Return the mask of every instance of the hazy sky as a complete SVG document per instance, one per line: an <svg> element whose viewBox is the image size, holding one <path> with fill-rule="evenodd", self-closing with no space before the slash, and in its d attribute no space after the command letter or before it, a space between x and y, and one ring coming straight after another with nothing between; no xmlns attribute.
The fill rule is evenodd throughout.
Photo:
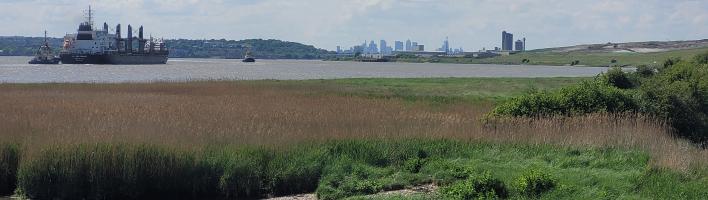
<svg viewBox="0 0 708 200"><path fill-rule="evenodd" d="M119 22L125 27L129 23L135 26L144 25L147 33L167 38L208 39L222 39L271 38L299 42L331 50L338 45L346 47L361 43L365 40L387 40L392 46L394 40L411 39L425 45L427 50L438 48L445 37L449 36L452 48L463 47L468 51L489 47L501 46L501 31L505 30L514 33L515 39L527 37L527 47L531 49L589 43L622 42L631 41L708 39L708 0L230 0L0 0L0 35L40 36L46 28L54 38L75 31L82 20L83 12L90 4L95 9L97 26L107 21L112 28Z"/></svg>

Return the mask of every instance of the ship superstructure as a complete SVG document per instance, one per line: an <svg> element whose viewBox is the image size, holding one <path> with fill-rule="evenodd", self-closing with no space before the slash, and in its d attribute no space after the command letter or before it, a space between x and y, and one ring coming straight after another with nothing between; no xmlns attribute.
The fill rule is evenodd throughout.
<svg viewBox="0 0 708 200"><path fill-rule="evenodd" d="M122 38L121 33L121 26L119 23L115 29L115 33L110 33L109 27L107 23L103 23L103 29L98 30L94 29L93 20L93 13L89 6L87 20L79 25L77 33L73 34L67 34L64 38L64 44L60 55L62 63L67 64L166 64L169 52L163 40L158 40L151 37L149 40L144 38L142 25L138 30L138 37L134 37L132 26L128 25L126 38Z"/></svg>

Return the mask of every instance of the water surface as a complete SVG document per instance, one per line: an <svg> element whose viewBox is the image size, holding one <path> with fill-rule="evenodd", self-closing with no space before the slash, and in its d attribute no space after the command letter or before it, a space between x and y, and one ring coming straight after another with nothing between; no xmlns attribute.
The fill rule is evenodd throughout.
<svg viewBox="0 0 708 200"><path fill-rule="evenodd" d="M290 80L353 78L411 78L434 77L573 77L594 76L608 69L600 67L538 66L472 64L395 63L377 63L343 62L300 60L259 60L255 63L244 63L239 60L215 59L185 59L171 58L166 65L36 65L26 64L32 57L0 57L0 82L13 83L80 82L140 82L163 81L210 80L260 80L267 79Z"/></svg>

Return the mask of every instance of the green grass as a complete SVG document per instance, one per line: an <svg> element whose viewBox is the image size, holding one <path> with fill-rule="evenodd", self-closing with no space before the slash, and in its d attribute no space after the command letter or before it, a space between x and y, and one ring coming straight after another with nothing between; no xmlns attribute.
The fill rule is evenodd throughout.
<svg viewBox="0 0 708 200"><path fill-rule="evenodd" d="M650 167L648 154L637 150L614 148L574 148L545 145L521 145L461 142L449 140L408 139L399 141L361 140L349 140L297 145L275 149L260 147L210 147L200 150L181 151L157 146L100 144L64 146L48 148L21 161L19 176L19 191L27 197L38 199L51 197L69 199L118 199L175 197L191 199L206 198L256 198L314 192L322 199L338 199L373 194L383 191L400 189L427 183L435 183L444 188L453 186L471 177L480 177L484 180L499 181L494 187L502 187L512 199L525 198L526 194L515 184L531 170L542 171L558 184L552 189L537 196L543 199L595 199L600 198L645 199L649 198L670 199L700 199L708 195L708 179L702 169L691 175ZM403 198L394 196L376 197L386 199Z"/></svg>
<svg viewBox="0 0 708 200"><path fill-rule="evenodd" d="M697 49L691 49L662 52L644 53L598 53L576 52L565 53L532 51L515 54L507 56L501 56L490 58L479 59L471 58L426 58L404 59L398 59L402 62L429 62L452 63L479 64L514 64L519 65L523 59L529 59L531 65L568 65L575 60L580 61L578 65L585 66L621 66L628 65L632 66L645 65L662 65L667 58L680 57L684 59L689 59L698 54L703 52L708 51L708 48L699 48ZM614 58L618 62L610 63Z"/></svg>
<svg viewBox="0 0 708 200"><path fill-rule="evenodd" d="M0 196L9 195L13 193L16 186L17 174L18 164L20 159L19 154L19 150L17 145L6 144L0 143Z"/></svg>
<svg viewBox="0 0 708 200"><path fill-rule="evenodd" d="M451 103L468 102L476 103L481 102L499 102L525 93L531 90L552 90L575 84L583 80L590 80L590 77L558 77L556 78L367 78L320 80L288 81L258 81L259 84L278 84L296 87L308 86L315 87L323 87L327 90L344 95L363 96L377 98L400 98L409 101L424 101L443 104Z"/></svg>

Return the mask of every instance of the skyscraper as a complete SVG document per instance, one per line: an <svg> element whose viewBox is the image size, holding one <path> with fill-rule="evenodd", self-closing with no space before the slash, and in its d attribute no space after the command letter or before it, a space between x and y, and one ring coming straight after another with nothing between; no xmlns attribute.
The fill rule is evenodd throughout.
<svg viewBox="0 0 708 200"><path fill-rule="evenodd" d="M425 49L424 45L417 45L417 43L414 49L414 51L418 51L422 52L426 50Z"/></svg>
<svg viewBox="0 0 708 200"><path fill-rule="evenodd" d="M508 33L505 31L503 31L502 34L502 50L505 51L513 51L513 34L509 33Z"/></svg>
<svg viewBox="0 0 708 200"><path fill-rule="evenodd" d="M410 43L412 44L411 49L411 51L417 51L417 48L418 44L419 43L415 42Z"/></svg>
<svg viewBox="0 0 708 200"><path fill-rule="evenodd" d="M451 54L451 50L449 46L449 41L447 36L446 38L443 42L443 44L441 48L438 50L444 52L447 54Z"/></svg>
<svg viewBox="0 0 708 200"><path fill-rule="evenodd" d="M339 46L336 47L336 52L338 53L342 53L341 47Z"/></svg>
<svg viewBox="0 0 708 200"><path fill-rule="evenodd" d="M380 48L380 53L383 54L388 54L387 49L388 51L387 42L384 40L380 40L380 46L379 50Z"/></svg>
<svg viewBox="0 0 708 200"><path fill-rule="evenodd" d="M407 40L406 41L405 51L412 51L412 44L410 40L411 39Z"/></svg>
<svg viewBox="0 0 708 200"><path fill-rule="evenodd" d="M361 46L361 51L360 53L366 54L370 53L369 51L368 42L365 40L363 44Z"/></svg>
<svg viewBox="0 0 708 200"><path fill-rule="evenodd" d="M524 48L524 44L522 40L517 40L515 43L515 50L518 51L522 51L526 50Z"/></svg>
<svg viewBox="0 0 708 200"><path fill-rule="evenodd" d="M371 42L370 40L369 48L369 52L367 53L372 54L379 53L379 52L378 48L376 44L373 40Z"/></svg>
<svg viewBox="0 0 708 200"><path fill-rule="evenodd" d="M395 41L395 51L403 51L404 49L404 43L401 41Z"/></svg>

